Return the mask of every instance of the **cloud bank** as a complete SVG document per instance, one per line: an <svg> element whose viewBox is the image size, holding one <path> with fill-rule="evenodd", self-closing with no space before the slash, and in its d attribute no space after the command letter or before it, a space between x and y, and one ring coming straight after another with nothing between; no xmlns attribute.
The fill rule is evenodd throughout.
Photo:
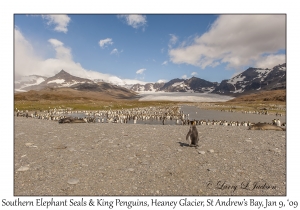
<svg viewBox="0 0 300 210"><path fill-rule="evenodd" d="M203 69L207 67L214 67L224 63L230 68L238 69L244 66L263 67L272 67L285 62L285 54L278 54L280 50L286 50L286 15L222 15L211 25L210 30L200 36L194 38L193 43L188 45L186 45L184 41L178 48L174 48L169 50L170 61L176 64L187 64L199 67ZM172 36L170 43L175 40Z"/></svg>
<svg viewBox="0 0 300 210"><path fill-rule="evenodd" d="M46 76L47 77L53 76L63 69L72 75L84 78L92 79L101 79L105 81L120 85L130 84L134 84L138 83L143 84L147 83L138 80L124 79L119 78L113 75L100 73L92 70L88 70L83 68L80 63L75 62L72 57L72 49L66 46L60 41L56 39L49 39L48 41L50 45L56 52L54 58L43 58L39 57L30 43L22 34L18 28L15 28L14 33L15 48L14 63L15 79L18 79L23 76L34 75Z"/></svg>

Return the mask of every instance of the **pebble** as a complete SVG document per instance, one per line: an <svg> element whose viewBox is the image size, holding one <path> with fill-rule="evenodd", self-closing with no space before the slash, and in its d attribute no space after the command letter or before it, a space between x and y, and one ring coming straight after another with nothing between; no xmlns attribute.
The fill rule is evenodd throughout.
<svg viewBox="0 0 300 210"><path fill-rule="evenodd" d="M271 151L275 152L280 153L280 149L276 148L274 149L269 149L269 151Z"/></svg>
<svg viewBox="0 0 300 210"><path fill-rule="evenodd" d="M53 148L57 149L66 149L68 147L65 145L59 145Z"/></svg>
<svg viewBox="0 0 300 210"><path fill-rule="evenodd" d="M135 170L132 168L130 168L127 170L133 172Z"/></svg>
<svg viewBox="0 0 300 210"><path fill-rule="evenodd" d="M213 153L215 152L213 151L215 150L211 149L209 150L208 151L208 152Z"/></svg>
<svg viewBox="0 0 300 210"><path fill-rule="evenodd" d="M22 166L16 171L20 171L21 172L29 170L29 167L27 166Z"/></svg>
<svg viewBox="0 0 300 210"><path fill-rule="evenodd" d="M17 138L17 136L25 134L26 133L22 132L15 135Z"/></svg>
<svg viewBox="0 0 300 210"><path fill-rule="evenodd" d="M72 178L68 180L68 184L69 184L73 185L78 183L79 181L79 179L73 178Z"/></svg>
<svg viewBox="0 0 300 210"><path fill-rule="evenodd" d="M34 145L34 143L25 143L25 146L29 147Z"/></svg>
<svg viewBox="0 0 300 210"><path fill-rule="evenodd" d="M210 171L215 172L216 172L217 169L212 168L210 168L206 170Z"/></svg>
<svg viewBox="0 0 300 210"><path fill-rule="evenodd" d="M76 151L72 146L71 148L67 149L72 152L75 151Z"/></svg>
<svg viewBox="0 0 300 210"><path fill-rule="evenodd" d="M198 151L198 153L203 155L204 153L205 155L205 151Z"/></svg>

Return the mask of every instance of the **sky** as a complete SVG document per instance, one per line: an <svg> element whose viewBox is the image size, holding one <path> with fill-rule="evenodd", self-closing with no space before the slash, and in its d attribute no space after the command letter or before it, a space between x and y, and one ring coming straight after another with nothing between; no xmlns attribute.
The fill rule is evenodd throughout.
<svg viewBox="0 0 300 210"><path fill-rule="evenodd" d="M230 15L204 14L77 14L14 14L14 62L15 80L22 76L31 75L52 76L63 69L72 75L92 79L101 79L121 85L138 83L143 84L150 82L166 82L175 78L187 79L193 76L213 82L220 82L225 79L229 79L250 67L265 68L270 68L286 62L286 15L238 14Z"/></svg>

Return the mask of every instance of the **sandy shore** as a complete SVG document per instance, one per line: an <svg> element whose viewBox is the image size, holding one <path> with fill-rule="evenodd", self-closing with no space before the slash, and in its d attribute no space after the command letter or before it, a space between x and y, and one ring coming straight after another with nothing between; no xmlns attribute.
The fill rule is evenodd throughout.
<svg viewBox="0 0 300 210"><path fill-rule="evenodd" d="M29 195L41 196L46 195L80 195L84 196L119 195L257 195L286 195L286 131L249 131L247 127L215 126L197 126L200 137L200 148L188 147L185 137L190 126L174 125L115 124L100 123L78 124L59 124L54 121L50 121L19 117L15 117L14 144L14 196Z"/></svg>

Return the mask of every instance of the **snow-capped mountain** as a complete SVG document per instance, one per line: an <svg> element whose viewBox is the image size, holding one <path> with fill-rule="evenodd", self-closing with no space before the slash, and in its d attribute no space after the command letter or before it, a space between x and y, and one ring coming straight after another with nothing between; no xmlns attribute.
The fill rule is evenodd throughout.
<svg viewBox="0 0 300 210"><path fill-rule="evenodd" d="M165 86L160 89L167 92L193 92L204 93L208 93L214 90L218 83L215 83L204 80L196 77L193 77L189 79L176 79L172 80L164 85Z"/></svg>
<svg viewBox="0 0 300 210"><path fill-rule="evenodd" d="M47 79L47 77L36 75L31 75L29 76L24 76L20 78L21 79L15 81L15 87L14 87L16 92L23 92L25 91L24 88L36 85L38 85L43 82Z"/></svg>
<svg viewBox="0 0 300 210"><path fill-rule="evenodd" d="M165 83L146 83L145 85L139 84L134 84L134 85L130 87L130 90L137 92L149 91L150 92L155 92L159 91L161 87L163 87Z"/></svg>
<svg viewBox="0 0 300 210"><path fill-rule="evenodd" d="M212 93L236 96L237 95L255 92L262 90L285 89L286 87L286 63L275 66L271 69L265 68L250 68L228 80L224 80L220 83L207 81L200 78L194 77L187 79L173 79L165 83L152 83L128 85L121 85L120 88L126 88L132 91L139 92L155 92L159 91L166 92L189 92ZM81 89L99 90L104 87L97 87L101 83L106 84L106 82L102 80L93 80L73 76L62 69L59 73L54 76L49 78L35 75L23 77L19 80L15 81L15 91L40 90L46 88L52 88L69 87ZM115 87L116 85L110 83L111 87Z"/></svg>
<svg viewBox="0 0 300 210"><path fill-rule="evenodd" d="M46 88L55 88L66 87L70 87L76 84L85 83L90 83L90 84L94 83L92 80L76 77L70 74L63 70L60 71L60 72L52 77L46 78L45 80L38 84L36 84L22 88L22 90L28 91L29 90L40 90Z"/></svg>
<svg viewBox="0 0 300 210"><path fill-rule="evenodd" d="M228 80L224 80L214 89L213 93L221 94L230 95L255 92L261 90L284 89L286 88L286 63L275 66L271 69L265 68L266 69L260 68L253 68L251 67L239 74Z"/></svg>
<svg viewBox="0 0 300 210"><path fill-rule="evenodd" d="M60 71L60 72L52 77L47 78L43 76L43 80L38 77L35 79L42 82L32 82L31 85L24 86L23 91L24 92L28 91L29 90L44 90L48 88L59 88L68 87L74 89L74 90L83 91L104 93L110 95L117 95L117 97L131 97L136 96L134 92L122 87L101 81L99 80L95 82L91 80L74 76L70 74L63 70ZM18 80L15 84L20 84ZM17 91L20 92L22 91Z"/></svg>
<svg viewBox="0 0 300 210"><path fill-rule="evenodd" d="M166 92L200 92L198 93L210 92L214 90L217 85L217 83L213 83L196 77L193 77L189 79L173 79L166 83L148 83L144 85L138 84L133 85L130 89L131 90L138 92L155 92L159 91Z"/></svg>

